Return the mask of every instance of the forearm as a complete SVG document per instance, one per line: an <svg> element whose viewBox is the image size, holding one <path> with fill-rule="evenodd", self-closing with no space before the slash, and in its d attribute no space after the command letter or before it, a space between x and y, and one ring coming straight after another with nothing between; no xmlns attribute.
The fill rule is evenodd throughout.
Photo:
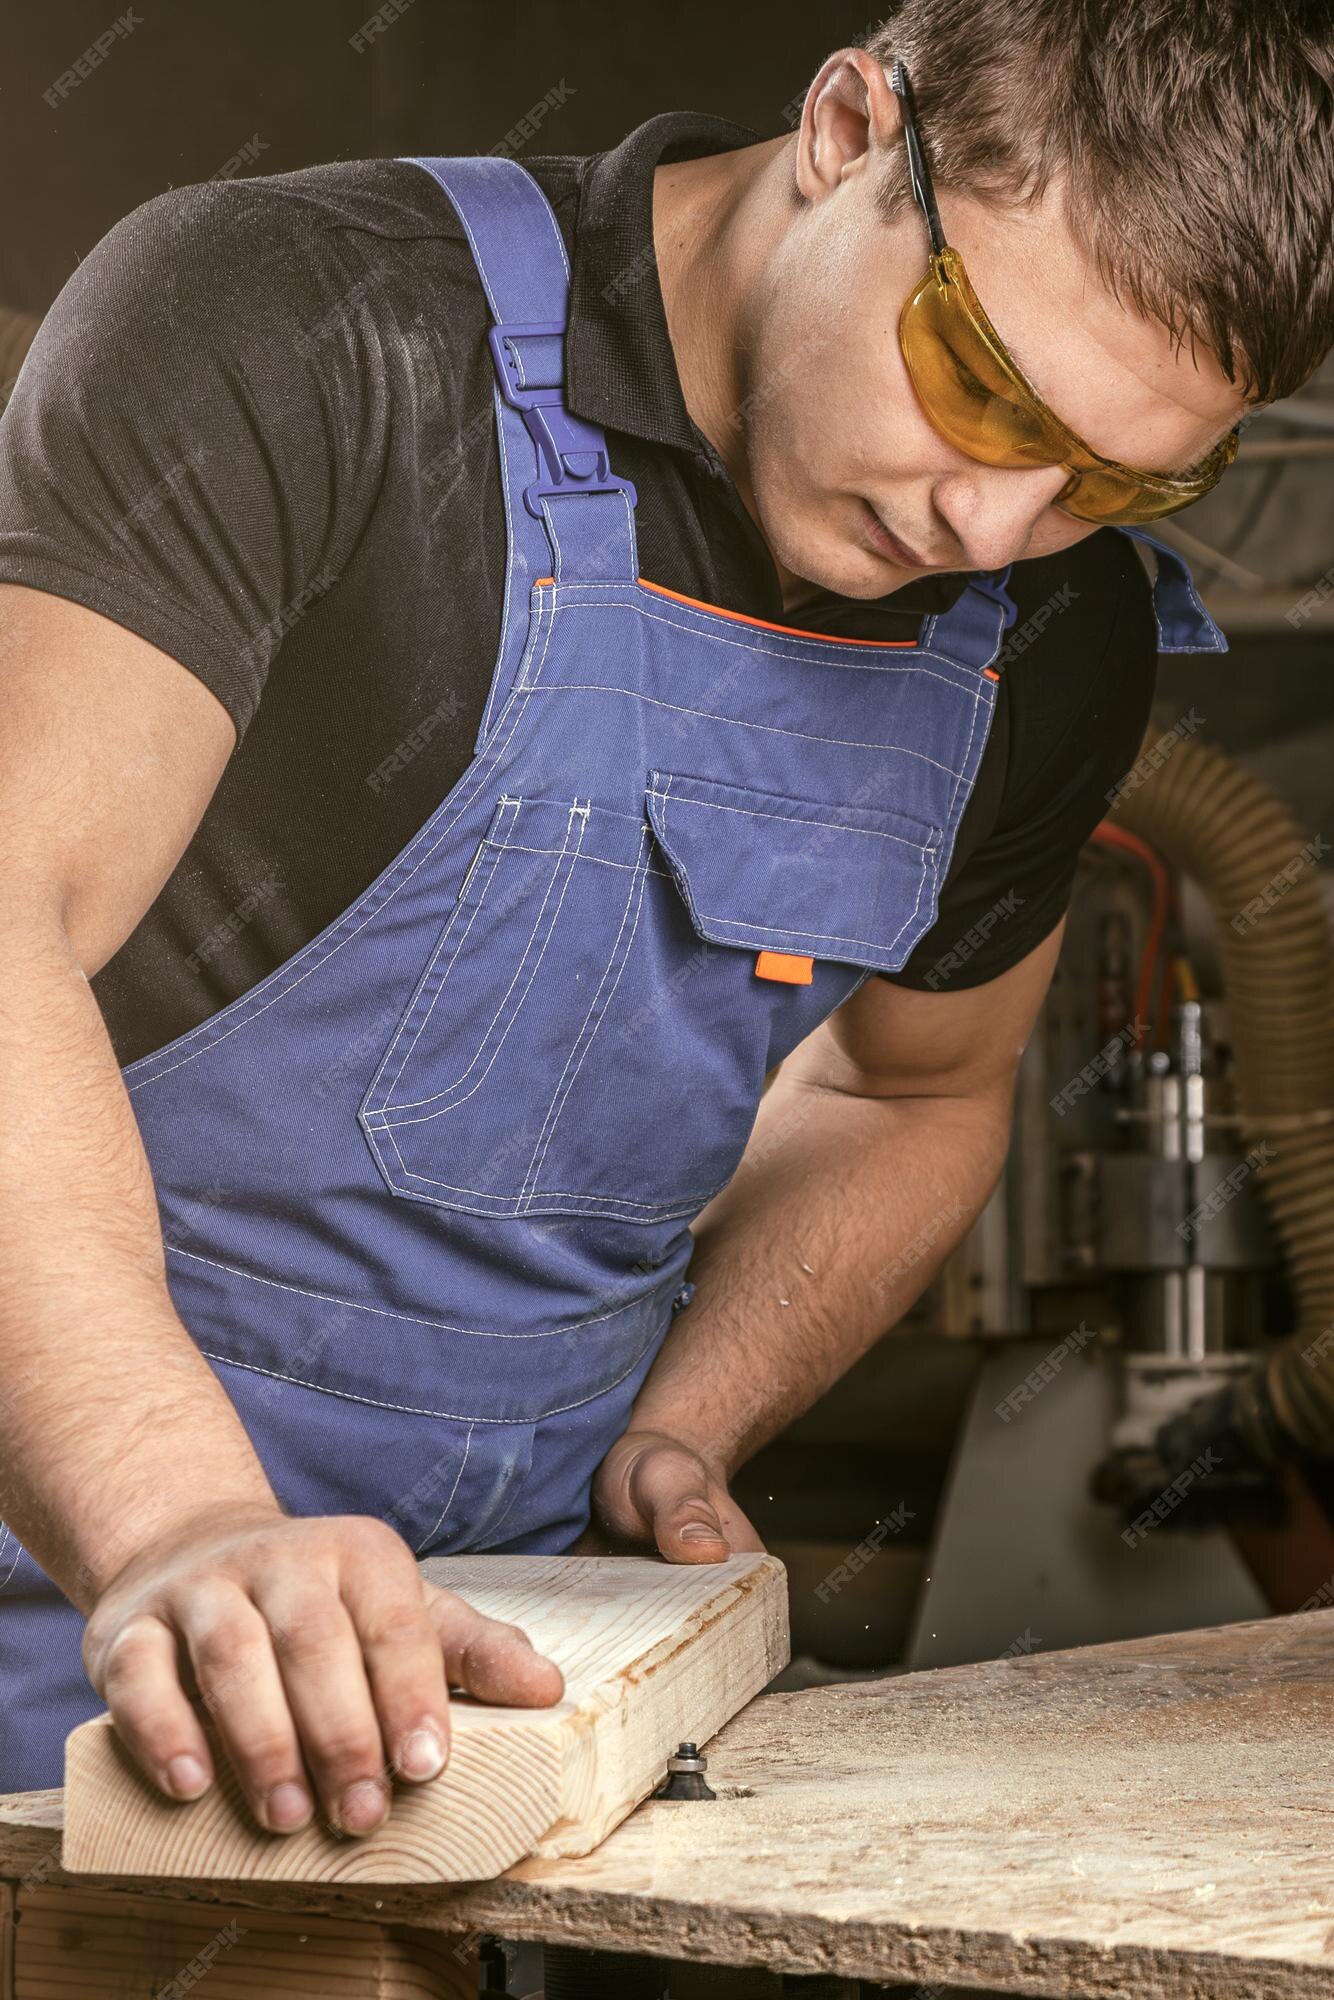
<svg viewBox="0 0 1334 2000"><path fill-rule="evenodd" d="M109 1577L162 1529L223 1500L277 1507L257 1457L224 1392L174 1310L167 1287L161 1234L149 1166L100 1012L58 918L39 902L9 914L0 941L6 976L0 1027L0 1395L0 1516L74 1601L87 1609Z"/></svg>
<svg viewBox="0 0 1334 2000"><path fill-rule="evenodd" d="M678 1318L636 1402L633 1425L685 1438L724 1478L822 1394L916 1300L982 1208L1003 1165L1010 1115L1009 1085L970 1096L863 1097L780 1074L764 1100L745 1157L732 1182L700 1217L690 1274L697 1292L690 1308Z"/></svg>

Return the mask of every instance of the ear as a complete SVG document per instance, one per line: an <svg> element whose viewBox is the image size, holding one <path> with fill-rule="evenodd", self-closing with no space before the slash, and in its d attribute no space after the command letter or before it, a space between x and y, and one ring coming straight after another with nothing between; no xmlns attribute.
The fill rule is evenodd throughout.
<svg viewBox="0 0 1334 2000"><path fill-rule="evenodd" d="M834 191L849 174L864 171L871 160L900 144L901 124L898 102L881 63L864 49L846 48L835 52L826 60L807 93L798 138L796 165L797 184L803 199L814 202Z"/></svg>

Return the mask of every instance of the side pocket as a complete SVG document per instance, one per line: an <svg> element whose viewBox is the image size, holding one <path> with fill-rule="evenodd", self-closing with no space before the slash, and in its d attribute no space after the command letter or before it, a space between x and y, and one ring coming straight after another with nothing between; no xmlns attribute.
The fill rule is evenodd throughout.
<svg viewBox="0 0 1334 2000"><path fill-rule="evenodd" d="M504 798L500 801L449 918L369 1087L358 1116L390 1188L424 1201L486 1215L517 1215L525 1210L531 1167L572 1062L592 1035L633 937L632 914L647 864L648 832L642 821L583 801Z"/></svg>

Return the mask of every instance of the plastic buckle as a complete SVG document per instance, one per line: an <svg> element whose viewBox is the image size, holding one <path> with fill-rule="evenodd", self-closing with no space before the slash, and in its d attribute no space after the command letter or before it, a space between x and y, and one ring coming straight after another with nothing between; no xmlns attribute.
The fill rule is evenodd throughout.
<svg viewBox="0 0 1334 2000"><path fill-rule="evenodd" d="M562 382L535 385L522 380L523 363L514 343L525 338L564 338L566 327L562 321L497 324L487 334L502 397L521 414L547 473L524 488L525 508L534 518L541 519L541 499L557 494L627 493L632 506L637 506L637 493L631 482L612 473L603 432L564 409Z"/></svg>

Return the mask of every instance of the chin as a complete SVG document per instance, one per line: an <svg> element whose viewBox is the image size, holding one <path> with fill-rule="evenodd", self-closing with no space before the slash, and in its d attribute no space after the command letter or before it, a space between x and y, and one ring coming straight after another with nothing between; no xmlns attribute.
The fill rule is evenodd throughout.
<svg viewBox="0 0 1334 2000"><path fill-rule="evenodd" d="M848 502L846 496L816 495L804 504L784 504L785 495L770 511L757 484L755 497L761 528L770 550L782 568L821 589L852 599L877 599L908 583L918 572L899 567L858 537L856 504Z"/></svg>

